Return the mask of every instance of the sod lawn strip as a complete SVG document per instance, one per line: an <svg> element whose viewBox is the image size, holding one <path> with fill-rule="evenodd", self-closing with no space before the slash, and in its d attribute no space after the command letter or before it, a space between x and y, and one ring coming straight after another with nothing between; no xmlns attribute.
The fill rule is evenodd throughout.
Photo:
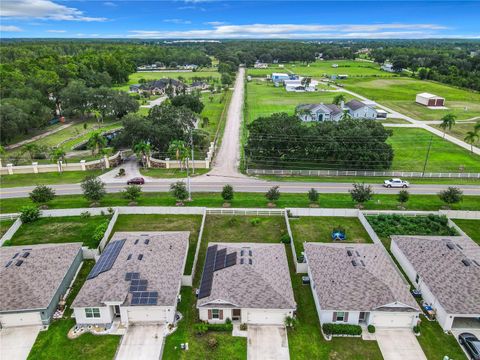
<svg viewBox="0 0 480 360"><path fill-rule="evenodd" d="M186 275L191 275L194 260L198 237L202 220L202 216L198 215L172 215L150 214L142 214L140 215L119 215L112 232L112 236L115 232L132 231L144 231L148 232L153 231L190 231L188 253L184 273Z"/></svg>
<svg viewBox="0 0 480 360"><path fill-rule="evenodd" d="M458 226L474 241L478 244L480 245L480 220L462 219L453 219L454 223Z"/></svg>
<svg viewBox="0 0 480 360"><path fill-rule="evenodd" d="M100 242L93 239L93 235L97 226L110 220L110 217L104 216L93 216L85 218L78 216L69 216L67 217L47 217L41 218L31 223L25 223L21 225L10 241L10 245L14 246L19 245L34 245L39 244L62 243L81 242L85 246L92 248L97 248Z"/></svg>
<svg viewBox="0 0 480 360"><path fill-rule="evenodd" d="M443 208L445 204L435 195L429 195L411 194L408 202L405 206L407 210L437 211ZM265 198L263 193L235 193L235 198L231 202L231 207L238 208L268 208L268 202ZM81 195L61 195L48 203L49 209L86 208L90 207L90 202ZM355 208L355 204L352 200L350 194L328 194L320 193L318 205L323 208ZM363 204L366 210L398 210L397 190L391 194L375 194L373 200ZM138 206L176 206L176 200L168 193L164 192L146 192L137 200ZM193 206L221 208L224 203L220 193L202 193L192 193L192 201L184 202L185 206ZM306 194L282 193L280 198L276 203L278 208L298 207L307 208L310 204ZM29 198L10 198L0 200L0 213L14 213L20 211L21 207L34 205ZM464 196L462 202L449 206L453 210L465 210L480 211L480 196ZM108 193L100 202L101 207L128 206L130 201L124 198L121 193Z"/></svg>
<svg viewBox="0 0 480 360"><path fill-rule="evenodd" d="M72 311L70 306L84 283L88 274L95 264L94 260L85 260L79 273L66 300L66 309L62 319L53 320L47 330L40 332L28 356L28 360L65 360L63 359L76 360L92 359L99 360L112 360L115 356L116 351L120 342L121 336L109 335L103 335L99 336L89 333L85 333L73 340L67 337L68 331L76 324L75 319L70 318Z"/></svg>
<svg viewBox="0 0 480 360"><path fill-rule="evenodd" d="M63 184L80 183L86 176L98 176L102 174L103 170L88 170L86 171L65 171L61 173L57 172L22 174L4 175L0 176L0 188L6 188L27 186L44 185Z"/></svg>
<svg viewBox="0 0 480 360"><path fill-rule="evenodd" d="M4 235L13 224L16 221L14 220L0 220L0 238Z"/></svg>
<svg viewBox="0 0 480 360"><path fill-rule="evenodd" d="M296 252L297 257L301 256L304 250L303 246L304 242L313 242L330 243L334 242L349 243L372 243L372 240L359 220L354 217L333 217L327 216L323 217L313 217L306 216L298 218L290 218L289 220L295 245ZM343 228L347 237L345 241L332 241L331 234L334 228Z"/></svg>

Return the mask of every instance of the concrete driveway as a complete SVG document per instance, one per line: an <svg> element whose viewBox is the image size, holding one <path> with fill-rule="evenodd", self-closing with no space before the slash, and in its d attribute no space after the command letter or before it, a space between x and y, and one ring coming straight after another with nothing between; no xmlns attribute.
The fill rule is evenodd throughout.
<svg viewBox="0 0 480 360"><path fill-rule="evenodd" d="M156 360L160 359L164 339L165 325L158 324L156 325L130 325L127 330L126 334L123 337L119 349L117 353L116 360L129 360L133 359L152 360Z"/></svg>
<svg viewBox="0 0 480 360"><path fill-rule="evenodd" d="M248 342L247 349L247 360L289 360L289 353L287 335L286 329L282 326L252 325L248 325L247 338Z"/></svg>
<svg viewBox="0 0 480 360"><path fill-rule="evenodd" d="M41 328L40 326L23 326L25 327L5 328L0 331L0 359L17 360L26 360Z"/></svg>
<svg viewBox="0 0 480 360"><path fill-rule="evenodd" d="M418 342L416 337L411 329L398 329L394 328L382 329L377 329L375 335L378 344L384 359L385 360L428 360Z"/></svg>

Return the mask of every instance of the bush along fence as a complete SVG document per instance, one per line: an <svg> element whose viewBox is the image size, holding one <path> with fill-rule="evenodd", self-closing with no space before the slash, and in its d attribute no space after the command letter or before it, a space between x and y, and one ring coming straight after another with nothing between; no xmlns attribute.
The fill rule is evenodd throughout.
<svg viewBox="0 0 480 360"><path fill-rule="evenodd" d="M439 173L423 172L401 171L373 171L351 170L303 170L281 169L258 169L250 168L246 170L248 175L270 175L305 176L331 177L352 176L375 177L393 177L416 178L459 178L480 179L480 173Z"/></svg>
<svg viewBox="0 0 480 360"><path fill-rule="evenodd" d="M163 159L157 159L150 156L147 160L146 164L148 168L156 168L175 169L182 168L186 166L185 162L181 162L177 160L168 158ZM195 161L190 160L188 163L189 168L194 168L209 169L211 165L211 161L212 161L215 150L215 142L211 142L205 158L204 160L193 160Z"/></svg>

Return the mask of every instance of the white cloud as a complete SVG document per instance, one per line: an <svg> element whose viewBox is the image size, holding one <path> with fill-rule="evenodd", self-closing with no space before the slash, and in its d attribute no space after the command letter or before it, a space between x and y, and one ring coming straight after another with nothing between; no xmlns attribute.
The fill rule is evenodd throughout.
<svg viewBox="0 0 480 360"><path fill-rule="evenodd" d="M226 22L218 21L209 21L211 22L207 22L203 23L206 25L217 26L228 24Z"/></svg>
<svg viewBox="0 0 480 360"><path fill-rule="evenodd" d="M113 2L109 1L105 2L104 1L103 5L111 7L117 7L117 4Z"/></svg>
<svg viewBox="0 0 480 360"><path fill-rule="evenodd" d="M55 30L51 29L53 30L48 30L45 32L52 33L64 33L67 31L65 30Z"/></svg>
<svg viewBox="0 0 480 360"><path fill-rule="evenodd" d="M49 0L4 0L0 2L0 16L11 18L33 18L70 21L85 21L89 22L94 21L105 21L107 18L99 17L91 17L85 16L81 10L56 3Z"/></svg>
<svg viewBox="0 0 480 360"><path fill-rule="evenodd" d="M0 32L19 32L23 31L22 29L16 26L10 25L0 25Z"/></svg>
<svg viewBox="0 0 480 360"><path fill-rule="evenodd" d="M177 24L191 24L191 22L192 21L188 20L174 18L172 19L164 19L163 22Z"/></svg>

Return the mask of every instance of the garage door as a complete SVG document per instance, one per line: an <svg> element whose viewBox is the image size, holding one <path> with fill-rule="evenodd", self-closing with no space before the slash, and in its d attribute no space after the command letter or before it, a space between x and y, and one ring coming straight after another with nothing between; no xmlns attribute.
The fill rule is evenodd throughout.
<svg viewBox="0 0 480 360"><path fill-rule="evenodd" d="M133 323L137 322L138 323L153 322L162 323L166 321L166 309L157 309L150 307L145 309L131 309L127 310L128 318L129 323Z"/></svg>
<svg viewBox="0 0 480 360"><path fill-rule="evenodd" d="M247 312L247 322L251 324L284 324L285 318L285 314L282 312L272 312L252 311Z"/></svg>
<svg viewBox="0 0 480 360"><path fill-rule="evenodd" d="M373 317L373 321L370 322L377 327L412 327L414 315L410 314L380 314L376 313Z"/></svg>
<svg viewBox="0 0 480 360"><path fill-rule="evenodd" d="M25 313L1 314L0 315L0 323L2 327L26 326L33 325L42 325L42 321L41 319L40 312L27 312Z"/></svg>

